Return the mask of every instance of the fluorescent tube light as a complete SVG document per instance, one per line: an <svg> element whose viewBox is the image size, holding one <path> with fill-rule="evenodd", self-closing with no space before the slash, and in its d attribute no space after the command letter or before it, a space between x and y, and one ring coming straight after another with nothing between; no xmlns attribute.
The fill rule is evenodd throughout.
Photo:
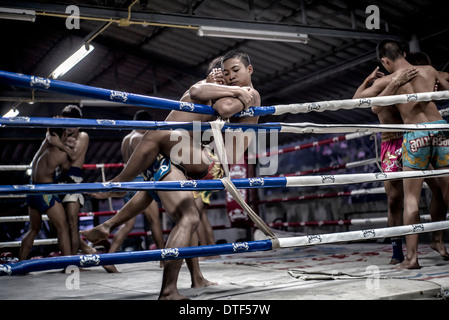
<svg viewBox="0 0 449 320"><path fill-rule="evenodd" d="M36 17L35 15L35 11L33 10L12 9L10 9L12 8L0 8L0 19L4 19L17 20L34 22Z"/></svg>
<svg viewBox="0 0 449 320"><path fill-rule="evenodd" d="M214 37L235 38L242 39L265 40L270 41L293 42L306 44L308 41L308 35L299 33L287 32L268 31L262 30L255 30L231 28L226 28L207 26L200 26L197 34L202 37L205 36Z"/></svg>
<svg viewBox="0 0 449 320"><path fill-rule="evenodd" d="M94 50L94 46L90 45L85 45L83 44L79 49L60 65L54 70L50 76L51 78L56 79L62 76L75 66L77 64L90 53Z"/></svg>
<svg viewBox="0 0 449 320"><path fill-rule="evenodd" d="M9 118L16 117L19 113L19 111L15 108L11 108L13 109L10 109L7 113L2 116L5 118Z"/></svg>

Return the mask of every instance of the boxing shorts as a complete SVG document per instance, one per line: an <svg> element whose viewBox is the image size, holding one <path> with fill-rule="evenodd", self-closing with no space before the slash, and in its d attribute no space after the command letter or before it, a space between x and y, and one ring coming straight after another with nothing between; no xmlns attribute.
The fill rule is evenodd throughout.
<svg viewBox="0 0 449 320"><path fill-rule="evenodd" d="M403 166L409 167L415 169L422 170L428 168L429 164L432 164L434 168L439 168L449 166L449 138L445 131L413 131L404 133L403 146L402 144L403 154ZM423 124L447 124L445 120L437 121Z"/></svg>
<svg viewBox="0 0 449 320"><path fill-rule="evenodd" d="M37 210L40 214L42 214L46 212L55 205L56 201L57 202L61 203L62 202L58 195L54 194L46 194L42 195L27 195L27 202L28 206L32 208Z"/></svg>
<svg viewBox="0 0 449 320"><path fill-rule="evenodd" d="M198 180L218 180L224 177L224 171L221 165L217 156L213 153L211 149L203 149L206 155L210 162L207 172ZM204 190L202 191L193 191L194 197L195 199L201 196L203 203L210 205L210 196L214 190Z"/></svg>
<svg viewBox="0 0 449 320"><path fill-rule="evenodd" d="M64 171L58 176L57 181L59 183L81 183L83 182L82 173L82 169L78 167L73 167L72 165L68 171ZM81 193L77 193L75 194L67 194L63 197L62 202L64 203L73 202L77 202L77 200L82 208L84 205L84 197Z"/></svg>
<svg viewBox="0 0 449 320"><path fill-rule="evenodd" d="M159 154L154 163L146 170L142 174L144 181L159 181L163 179L167 175L170 173L172 164L169 158L166 157L161 154ZM157 191L153 190L146 191L152 196L155 201L161 202L157 194Z"/></svg>
<svg viewBox="0 0 449 320"><path fill-rule="evenodd" d="M382 132L381 153L381 163L383 172L397 172L402 171L402 148L403 132Z"/></svg>

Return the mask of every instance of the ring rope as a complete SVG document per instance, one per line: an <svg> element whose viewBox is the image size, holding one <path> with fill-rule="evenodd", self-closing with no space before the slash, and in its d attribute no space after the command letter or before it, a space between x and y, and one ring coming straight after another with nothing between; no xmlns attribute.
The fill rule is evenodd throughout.
<svg viewBox="0 0 449 320"><path fill-rule="evenodd" d="M68 118L18 117L14 117L10 118L0 117L0 125L6 127L17 127L38 128L61 127L66 128L71 127L88 129L129 130L139 129L152 130L174 130L183 129L189 131L199 130L204 131L211 128L211 122L185 122L145 121L123 120L87 119ZM356 133L379 132L418 131L426 131L430 130L445 131L449 131L449 124L321 124L305 122L303 123L290 123L274 122L272 123L245 124L239 123L224 123L222 130L226 132L239 132L243 130L251 129L257 132L261 131L265 132L272 130L284 133L292 133L307 134L314 133L318 134L331 133L346 133L351 132Z"/></svg>
<svg viewBox="0 0 449 320"><path fill-rule="evenodd" d="M388 223L388 217L380 217L378 218L368 218L350 219L328 220L311 221L291 222L267 223L267 226L276 228L279 227L310 227L333 226L347 226L354 225L352 226L371 224ZM34 246L49 245L53 245L58 243L58 238L51 238L49 239L36 239L33 243ZM7 242L0 242L0 248L21 247L21 241L9 241ZM128 234L128 237L134 237L147 236L151 235L151 232L136 232ZM420 221L431 221L431 215L420 215ZM213 230L224 229L229 228L224 225L211 226ZM8 220L0 221L1 222L6 222L29 221L24 219L16 219L7 221ZM163 230L163 234L169 234L172 230ZM23 218L23 216L19 216L17 217L9 217L12 218ZM115 235L111 234L108 238L112 238ZM44 216L42 220L46 220ZM449 214L445 217L448 218Z"/></svg>
<svg viewBox="0 0 449 320"><path fill-rule="evenodd" d="M0 70L0 82L10 85L15 86L33 89L56 92L60 93L85 97L95 99L122 103L130 105L163 109L185 111L205 114L218 115L211 106L205 105L186 103L178 101L153 97L129 93L120 91L105 89L63 81L14 73Z"/></svg>
<svg viewBox="0 0 449 320"><path fill-rule="evenodd" d="M131 191L148 190L158 190L167 191L182 190L186 191L213 190L222 190L226 188L221 180L180 180L178 181L159 181L99 183L52 184L5 185L0 185L0 194L17 194L78 193ZM340 185L364 183L388 181L396 179L400 179L421 178L425 179L449 175L449 169L442 169L440 170L409 171L382 173L381 172L371 173L307 176L251 178L243 179L232 179L231 182L235 185L237 189L244 188L272 188L316 186L331 185Z"/></svg>
<svg viewBox="0 0 449 320"><path fill-rule="evenodd" d="M58 244L58 239L56 238L49 238L47 239L35 239L33 243L33 246L54 245ZM0 248L7 248L20 247L22 243L21 239L17 241L12 241L4 242L0 242Z"/></svg>
<svg viewBox="0 0 449 320"><path fill-rule="evenodd" d="M46 239L35 239L32 246L51 245L58 244L58 239L56 238L50 238ZM22 243L22 239L17 241L0 242L0 248L20 247ZM131 232L127 234L127 237L135 237L150 236L152 232L148 231L150 232ZM110 233L109 238L113 238L115 234L111 234ZM166 233L168 232L163 232Z"/></svg>
<svg viewBox="0 0 449 320"><path fill-rule="evenodd" d="M424 223L400 226L372 229L344 232L338 233L322 234L310 236L305 236L285 238L279 238L280 246L282 248L305 246L313 244L321 244L343 242L384 238L394 237L427 232L432 232L449 228L449 221L438 221L436 222Z"/></svg>
<svg viewBox="0 0 449 320"><path fill-rule="evenodd" d="M317 112L328 111L334 111L344 109L366 108L370 108L373 106L388 106L410 102L419 102L435 100L445 100L449 99L449 90L444 90L445 91L415 93L386 96L382 96L366 98L337 100L314 102L279 105L274 106L275 110L274 115L281 115L287 113L297 114L298 113L307 113L313 111Z"/></svg>
<svg viewBox="0 0 449 320"><path fill-rule="evenodd" d="M272 250L272 245L271 240L261 240L239 243L234 243L193 247L172 248L151 250L112 253L96 254L73 256L66 256L38 259L21 261L11 264L0 264L0 276L11 275L9 276L32 272L56 269L63 269L71 265L82 267L91 267L95 266L154 261L161 261L177 259L182 259L221 254L231 254L248 252Z"/></svg>
<svg viewBox="0 0 449 320"><path fill-rule="evenodd" d="M32 168L31 167L30 165L29 165L0 165L0 171L25 171Z"/></svg>
<svg viewBox="0 0 449 320"><path fill-rule="evenodd" d="M105 168L123 168L125 164L123 163L112 163L108 164L84 164L81 169L87 170L91 170ZM0 165L0 171L25 171L31 169L31 165Z"/></svg>
<svg viewBox="0 0 449 320"><path fill-rule="evenodd" d="M172 100L153 97L77 84L58 80L54 80L45 78L14 73L0 70L0 82L10 85L28 88L55 92L109 101L124 103L124 104L163 109L184 111L205 114L218 115L211 106L198 104L188 103ZM338 100L300 103L282 105L255 107L251 107L235 115L237 117L254 116L277 115L288 113L306 113L314 111L319 112L330 110L361 108L369 108L372 106L388 106L393 104L434 100L444 100L449 99L449 91L441 91L437 92L429 92L367 98Z"/></svg>
<svg viewBox="0 0 449 320"><path fill-rule="evenodd" d="M267 223L267 226L275 228L280 227L310 227L333 226L342 226L374 224L387 223L389 219L386 217L381 217L377 218L370 218L327 220L311 221L291 222ZM47 239L35 239L32 246L54 245L58 243L58 238L51 238ZM5 248L20 247L22 242L21 240L15 241L0 242L0 248ZM131 232L126 236L133 237L150 236L152 232ZM431 215L420 215L420 221L431 221ZM223 225L216 226L212 226L212 230L225 229L230 228ZM169 234L172 230L163 230L163 234ZM111 234L108 238L113 238L115 234ZM446 218L449 217L447 214Z"/></svg>
<svg viewBox="0 0 449 320"><path fill-rule="evenodd" d="M25 273L56 269L62 269L72 265L80 267L90 267L104 265L145 262L189 258L222 254L234 254L238 253L273 250L272 240L261 240L236 243L191 247L174 248L150 250L126 252L84 255L76 256L66 256L20 261L16 263L8 264L0 264L0 276L24 274ZM278 238L281 248L285 248L316 245L321 244L339 242L357 241L392 237L430 232L447 229L449 228L449 221L441 221L426 223L394 227L346 232L341 233L313 235L288 238Z"/></svg>

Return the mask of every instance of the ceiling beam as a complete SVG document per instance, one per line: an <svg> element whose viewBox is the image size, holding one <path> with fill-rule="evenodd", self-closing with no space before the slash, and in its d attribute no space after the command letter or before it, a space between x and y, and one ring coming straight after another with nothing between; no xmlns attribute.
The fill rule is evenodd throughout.
<svg viewBox="0 0 449 320"><path fill-rule="evenodd" d="M403 40L409 37L405 35L398 35L382 33L375 31L370 31L335 28L329 28L273 23L235 20L194 16L175 14L140 12L132 12L131 17L131 21L152 23L167 27L183 27L196 28L200 26L209 26L227 28L235 28L253 30L267 30L281 32L306 33L310 36L331 37L360 39L381 40L388 38L399 40ZM31 9L39 13L66 15L65 11L67 6L59 4L35 3L28 1L22 1L2 0L2 6L14 8L27 9ZM81 17L118 20L128 18L128 10L93 7L79 5Z"/></svg>
<svg viewBox="0 0 449 320"><path fill-rule="evenodd" d="M264 99L267 99L281 95L285 95L294 90L296 91L304 89L311 85L318 83L318 82L325 83L327 82L329 77L335 76L337 74L342 73L361 64L371 61L375 61L376 57L376 53L373 51L371 51L366 53L352 59L345 61L338 65L325 69L321 69L311 74L309 74L301 78L297 78L291 85L273 88L267 93L263 94Z"/></svg>

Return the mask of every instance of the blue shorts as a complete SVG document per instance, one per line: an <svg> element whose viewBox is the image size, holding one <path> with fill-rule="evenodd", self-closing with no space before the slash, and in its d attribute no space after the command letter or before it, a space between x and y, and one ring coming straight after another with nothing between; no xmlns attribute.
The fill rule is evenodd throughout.
<svg viewBox="0 0 449 320"><path fill-rule="evenodd" d="M44 195L27 195L27 202L28 206L35 209L41 214L45 213L46 212L52 207L56 204L54 203L57 202L61 203L61 199L55 194L46 194Z"/></svg>
<svg viewBox="0 0 449 320"><path fill-rule="evenodd" d="M430 163L435 168L439 168L449 166L449 137L447 137L443 131L413 131L411 132L404 133L404 138L402 146L403 152L402 159L404 167L423 170L428 168ZM445 119L426 124L446 124Z"/></svg>
<svg viewBox="0 0 449 320"><path fill-rule="evenodd" d="M133 196L138 192L136 191L129 191L124 197L123 199L125 204L129 201L130 201ZM144 181L144 180L143 176L139 175L133 179L133 182L140 182Z"/></svg>
<svg viewBox="0 0 449 320"><path fill-rule="evenodd" d="M163 179L171 170L171 161L166 157L160 154L156 159L154 163L146 170L142 174L145 181L159 181ZM157 194L157 191L153 190L146 191L152 196L155 201L160 202L161 201Z"/></svg>

